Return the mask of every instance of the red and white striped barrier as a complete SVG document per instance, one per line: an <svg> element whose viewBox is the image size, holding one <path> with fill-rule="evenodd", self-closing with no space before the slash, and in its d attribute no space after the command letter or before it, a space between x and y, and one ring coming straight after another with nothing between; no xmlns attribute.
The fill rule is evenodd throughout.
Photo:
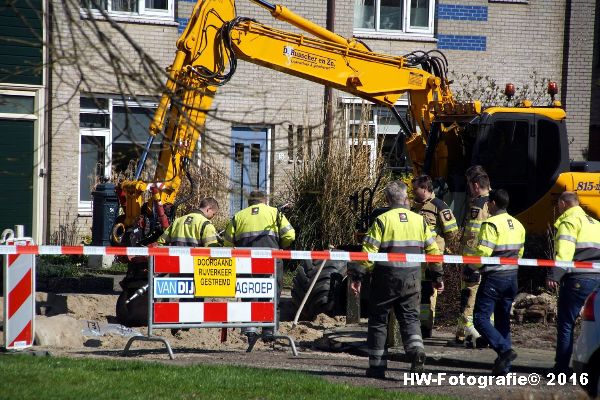
<svg viewBox="0 0 600 400"><path fill-rule="evenodd" d="M190 302L165 302L163 303L154 303L154 323L182 324L187 323L220 323L273 322L275 317L275 306L273 302L216 302L212 303Z"/></svg>
<svg viewBox="0 0 600 400"><path fill-rule="evenodd" d="M176 277L181 274L195 274L193 263L205 257L196 258L190 255L188 251L176 251L177 255L173 256L154 256L151 265L150 275L154 289L150 300L152 304L149 329L158 328L166 324L170 327L178 327L182 328L192 326L201 327L208 324L212 327L227 327L233 324L244 324L249 327L257 324L261 326L276 327L277 323L275 310L277 309L276 289L275 284L276 271L274 258L260 258L234 257L232 267L228 267L229 275L222 278L231 278L233 273L233 285L236 286L237 275L262 275L274 278L270 280L270 286L264 284L264 289L271 293L267 298L255 292L257 298L265 298L270 300L261 302L252 301L244 302L229 301L223 302L211 302L206 299L190 302L156 301L157 298L188 298L189 296L180 294L181 289L187 294L189 285L168 285L159 290L161 295L157 296L157 281L161 279L172 279L177 283L190 278ZM169 274L169 278L157 278L154 274ZM195 266L206 271L212 269L209 264L202 267ZM232 283L227 279L227 286ZM191 250L188 247L179 249ZM222 296L220 291L216 296ZM211 282L208 289L213 287ZM213 297L209 293L208 298ZM223 257L220 251L219 256Z"/></svg>
<svg viewBox="0 0 600 400"><path fill-rule="evenodd" d="M4 338L5 348L8 350L24 349L32 346L34 337L34 326L35 304L34 298L35 288L34 284L35 272L34 264L35 260L34 254L21 253L10 253L5 256L4 269ZM16 247L23 248L28 246L17 246ZM28 242L20 242L25 244Z"/></svg>
<svg viewBox="0 0 600 400"><path fill-rule="evenodd" d="M402 262L441 262L449 264L494 264L573 268L591 268L600 269L600 262L571 262L542 259L487 257L444 255L435 256L415 254L393 253L375 253L331 251L299 251L225 248L148 247L110 247L88 246L28 246L0 245L0 254L23 254L108 255L139 256L193 256L216 257L234 257L258 259L268 259L272 258L283 259L306 260L377 261Z"/></svg>

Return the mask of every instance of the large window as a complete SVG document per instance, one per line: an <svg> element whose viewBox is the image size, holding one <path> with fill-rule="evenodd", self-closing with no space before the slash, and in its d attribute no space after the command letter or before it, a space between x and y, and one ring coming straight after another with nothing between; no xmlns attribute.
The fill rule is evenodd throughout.
<svg viewBox="0 0 600 400"><path fill-rule="evenodd" d="M479 147L475 161L485 167L492 181L499 184L522 182L526 182L528 178L527 174L531 163L529 156L529 121L523 120L500 119L495 121L493 126L480 137Z"/></svg>
<svg viewBox="0 0 600 400"><path fill-rule="evenodd" d="M372 33L377 32L386 34L413 33L427 35L433 35L434 0L355 0L354 15L354 29L355 33Z"/></svg>
<svg viewBox="0 0 600 400"><path fill-rule="evenodd" d="M354 151L367 152L370 165L374 167L378 156L385 157L387 167L393 169L406 167L406 159L404 155L402 138L398 135L401 126L389 108L372 104L356 98L346 98L342 100L344 104L344 114L349 147ZM407 99L401 99L396 106L401 115L405 115L407 108Z"/></svg>
<svg viewBox="0 0 600 400"><path fill-rule="evenodd" d="M491 117L491 125L484 125L480 131L474 150L473 164L479 164L483 166L489 175L493 187L501 188L507 191L510 197L509 212L518 213L524 210L531 202L533 190L535 184L534 161L530 155L530 146L533 132L532 127L533 118L517 114L496 114Z"/></svg>
<svg viewBox="0 0 600 400"><path fill-rule="evenodd" d="M79 186L79 208L81 212L91 212L91 191L95 184L101 179L124 173L130 176L134 170L147 142L149 125L157 103L151 102L126 101L104 97L97 97L80 97L80 141ZM146 164L156 163L161 141L157 137L152 145L150 154Z"/></svg>
<svg viewBox="0 0 600 400"><path fill-rule="evenodd" d="M106 11L116 16L133 17L143 17L173 19L174 0L80 0L82 9L89 10L93 13L97 13L100 10Z"/></svg>

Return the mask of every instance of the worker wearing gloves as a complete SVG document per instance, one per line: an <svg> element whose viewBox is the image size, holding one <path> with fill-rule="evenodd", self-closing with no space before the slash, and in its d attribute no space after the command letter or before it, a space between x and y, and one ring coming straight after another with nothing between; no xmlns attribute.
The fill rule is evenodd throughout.
<svg viewBox="0 0 600 400"><path fill-rule="evenodd" d="M275 249L288 249L295 239L295 231L285 216L277 208L267 205L267 195L261 191L252 191L248 200L249 206L236 213L227 226L224 233L224 246L229 247L245 247ZM277 285L278 291L277 295L279 299L283 282L283 260L277 259ZM256 340L257 335L256 328L243 328L242 333L248 336L249 340ZM272 339L274 333L272 329L264 328L262 336L265 341Z"/></svg>
<svg viewBox="0 0 600 400"><path fill-rule="evenodd" d="M220 246L216 229L210 220L218 213L219 209L218 203L213 197L208 197L201 200L198 210L178 218L164 231L157 241L159 245L181 246L188 247L213 247Z"/></svg>
<svg viewBox="0 0 600 400"><path fill-rule="evenodd" d="M387 359L385 346L389 313L392 307L398 320L405 351L411 360L411 372L422 372L426 357L421 334L419 319L421 264L409 262L379 262L373 263L366 261L361 264L349 264L349 271L352 281L351 288L356 296L360 293L362 278L366 271L372 272L370 290L368 332L369 368L365 371L368 377L384 379L387 366ZM400 182L391 182L385 189L385 196L390 209L377 217L364 238L362 248L363 252L427 254L437 255L441 254L433 236L423 217L408 210L409 203L406 184ZM430 269L435 288L441 292L443 288L441 264L433 264Z"/></svg>
<svg viewBox="0 0 600 400"><path fill-rule="evenodd" d="M554 373L569 373L569 364L573 348L573 330L576 319L587 297L600 283L600 269L569 268L557 266L551 269L546 283L549 288L554 289L560 286L557 307L557 340ZM590 217L579 205L577 194L573 192L563 192L558 199L558 210L560 215L555 223L556 232L555 239L555 261L575 261L600 262L600 222Z"/></svg>
<svg viewBox="0 0 600 400"><path fill-rule="evenodd" d="M441 253L447 248L452 255L456 253L458 242L458 227L457 222L450 208L443 200L436 198L433 189L432 179L426 175L422 175L412 180L412 187L414 196L414 200L411 211L422 215L429 227ZM426 266L421 264L421 297L420 314L421 330L423 338L430 338L434 323L436 302L437 298L437 291L434 287Z"/></svg>
<svg viewBox="0 0 600 400"><path fill-rule="evenodd" d="M490 187L490 181L488 175L481 172L483 170L479 167L467 171L467 181L471 195L471 206L466 217L467 217L460 246L460 251L462 255L474 255L477 245L478 235L482 222L489 217L488 206L487 206ZM464 265L462 270L461 283L460 316L459 314L457 330L455 337L455 341L460 344L464 343L468 347L484 347L485 343L480 340L478 341L480 335L473 325L473 309L476 295L480 279L480 275L476 266Z"/></svg>
<svg viewBox="0 0 600 400"><path fill-rule="evenodd" d="M508 373L512 362L518 355L512 348L510 329L510 310L518 289L517 277L518 273L518 265L486 265L476 264L469 267L477 267L481 274L481 282L477 291L474 309L474 325L477 330L498 355L491 373L497 375L504 375ZM509 202L509 196L507 192L501 189L490 191L489 196L488 208L491 216L482 223L478 236L478 242L473 255L484 257L504 257L513 258L522 257L524 249L525 237L525 230L521 223L506 212ZM495 320L493 326L490 319L494 312Z"/></svg>

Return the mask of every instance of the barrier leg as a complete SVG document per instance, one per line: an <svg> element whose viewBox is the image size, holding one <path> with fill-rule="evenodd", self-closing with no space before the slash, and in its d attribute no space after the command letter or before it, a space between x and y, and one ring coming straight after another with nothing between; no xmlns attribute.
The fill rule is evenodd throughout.
<svg viewBox="0 0 600 400"><path fill-rule="evenodd" d="M172 360L175 358L172 350L170 345L166 339L161 337L155 336L134 336L129 339L123 352L123 356L127 356L131 345L135 340L144 341L153 341L162 342L165 346L169 354L170 359Z"/></svg>
<svg viewBox="0 0 600 400"><path fill-rule="evenodd" d="M283 335L272 335L274 336L269 336L274 339L272 340L280 339L287 340L291 348L293 355L293 356L297 357L298 355L294 340L289 336ZM251 335L248 337L248 341L249 345L246 351L247 353L251 352L256 343L261 336L257 334L255 335Z"/></svg>
<svg viewBox="0 0 600 400"><path fill-rule="evenodd" d="M246 351L247 353L251 352L256 343L260 337L260 335L256 333L252 334L247 335L248 339L248 347Z"/></svg>
<svg viewBox="0 0 600 400"><path fill-rule="evenodd" d="M165 346L169 354L171 360L175 359L171 346L165 338L159 337L152 334L153 327L152 323L153 319L153 298L154 288L153 290L154 282L154 257L151 257L149 261L148 276L148 285L146 285L149 294L148 297L148 336L134 336L129 339L123 352L123 356L127 356L131 345L135 340L162 342Z"/></svg>
<svg viewBox="0 0 600 400"><path fill-rule="evenodd" d="M297 357L298 355L296 347L294 341L290 336L282 335L274 335L273 338L276 339L284 339L288 341L292 351L293 355L293 356Z"/></svg>

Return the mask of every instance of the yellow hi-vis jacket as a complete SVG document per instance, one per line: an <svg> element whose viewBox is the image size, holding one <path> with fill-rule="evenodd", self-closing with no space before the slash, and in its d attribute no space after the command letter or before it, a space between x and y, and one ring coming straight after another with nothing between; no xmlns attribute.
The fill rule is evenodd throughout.
<svg viewBox="0 0 600 400"><path fill-rule="evenodd" d="M197 211L175 219L172 224L168 227L157 241L159 245L183 246L190 247L219 247L216 230L213 224L203 215L201 211Z"/></svg>
<svg viewBox="0 0 600 400"><path fill-rule="evenodd" d="M563 214L559 216L555 224L557 230L555 238L555 259L559 261L575 261L600 262L600 222L587 215L579 205L566 210ZM575 268L553 267L551 278L557 282L567 273L600 273L598 269Z"/></svg>
<svg viewBox="0 0 600 400"><path fill-rule="evenodd" d="M522 224L504 210L500 210L495 215L487 219L482 223L478 238L478 244L474 252L476 256L489 257L497 257L518 258L522 257L524 251L525 235L525 230ZM518 269L518 265L489 265L473 264L484 273L495 271L509 271Z"/></svg>
<svg viewBox="0 0 600 400"><path fill-rule="evenodd" d="M285 216L276 208L263 203L259 203L248 207L236 213L227 226L224 235L224 244L228 247L259 247L275 249L288 248L295 239L295 231Z"/></svg>
<svg viewBox="0 0 600 400"><path fill-rule="evenodd" d="M362 252L378 253L376 252L391 253L425 254L436 255L441 254L434 237L430 229L422 216L399 206L390 210L378 216L364 237L362 247ZM429 263L432 280L440 280L443 273L441 263ZM383 262L377 262L377 265L399 267L419 267L421 263ZM371 262L365 261L360 263L368 270L372 270L375 265Z"/></svg>

